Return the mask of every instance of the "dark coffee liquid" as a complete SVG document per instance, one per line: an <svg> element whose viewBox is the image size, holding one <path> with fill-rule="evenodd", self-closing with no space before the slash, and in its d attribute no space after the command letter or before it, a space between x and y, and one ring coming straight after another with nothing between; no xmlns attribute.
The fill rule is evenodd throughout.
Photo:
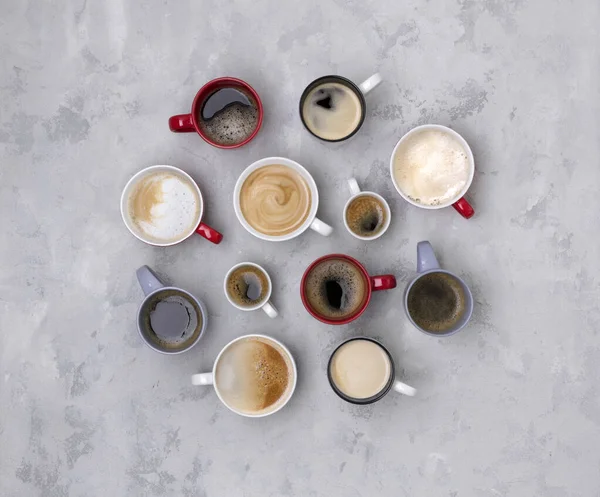
<svg viewBox="0 0 600 497"><path fill-rule="evenodd" d="M230 87L220 89L211 94L202 105L198 118L199 128L213 141L222 145L233 145L243 142L252 135L258 125L258 105L252 96L237 88Z"/></svg>
<svg viewBox="0 0 600 497"><path fill-rule="evenodd" d="M234 303L242 307L253 307L263 302L267 296L269 289L269 284L266 274L260 269L251 265L245 265L238 268L232 272L227 281L227 293Z"/></svg>
<svg viewBox="0 0 600 497"><path fill-rule="evenodd" d="M155 334L159 337L168 337L183 336L190 323L190 313L182 301L170 300L172 301L162 301L158 302L155 308L150 312L150 325Z"/></svg>
<svg viewBox="0 0 600 497"><path fill-rule="evenodd" d="M357 235L364 237L371 237L379 234L386 224L387 220L386 210L378 198L368 195L360 195L351 201L346 211L346 222L351 231Z"/></svg>
<svg viewBox="0 0 600 497"><path fill-rule="evenodd" d="M449 331L455 327L464 315L466 308L466 297L461 282L451 275L440 272L433 272L421 277L414 283L409 292L407 302L408 312L417 325L427 331L434 333L443 333Z"/></svg>
<svg viewBox="0 0 600 497"><path fill-rule="evenodd" d="M304 292L309 305L315 312L327 319L342 320L356 313L363 305L368 292L368 283L361 270L349 261L342 259L330 259L322 262L312 269L306 278Z"/></svg>

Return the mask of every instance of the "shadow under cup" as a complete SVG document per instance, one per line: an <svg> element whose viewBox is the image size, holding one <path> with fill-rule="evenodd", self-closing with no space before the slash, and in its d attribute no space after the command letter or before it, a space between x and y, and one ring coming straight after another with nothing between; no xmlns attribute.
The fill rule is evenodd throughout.
<svg viewBox="0 0 600 497"><path fill-rule="evenodd" d="M202 309L196 300L189 294L175 287L164 287L148 295L143 302L138 312L138 329L142 338L150 347L159 352L170 354L186 351L196 344L200 338L205 327Z"/></svg>

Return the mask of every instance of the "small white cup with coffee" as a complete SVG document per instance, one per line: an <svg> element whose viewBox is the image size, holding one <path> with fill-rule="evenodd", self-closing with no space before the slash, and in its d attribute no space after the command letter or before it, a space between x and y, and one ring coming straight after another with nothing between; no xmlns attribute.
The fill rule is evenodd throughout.
<svg viewBox="0 0 600 497"><path fill-rule="evenodd" d="M274 318L278 316L278 312L276 308L269 300L272 293L272 283L269 275L264 268L257 264L249 262L242 262L232 267L228 272L224 281L224 291L227 299L233 306L243 311L253 311L261 308L270 318Z"/></svg>
<svg viewBox="0 0 600 497"><path fill-rule="evenodd" d="M343 218L345 227L352 236L361 240L374 240L380 237L386 232L389 227L391 219L391 210L386 200L380 195L374 192L361 190L355 178L349 178L348 184L351 196L345 205L343 212Z"/></svg>
<svg viewBox="0 0 600 497"><path fill-rule="evenodd" d="M202 222L204 203L200 189L191 176L179 168L168 165L156 165L145 168L134 175L127 183L122 192L120 204L122 219L129 231L138 239L148 244L156 246L170 246L181 242L196 233L216 244L220 243L223 237L221 233Z"/></svg>
<svg viewBox="0 0 600 497"><path fill-rule="evenodd" d="M248 232L261 239L271 241L285 241L295 238L309 228L324 236L328 236L333 232L333 228L316 217L319 203L319 196L316 184L309 172L297 162L283 157L270 157L256 161L245 169L238 179L234 189L233 200L234 210L239 221Z"/></svg>
<svg viewBox="0 0 600 497"><path fill-rule="evenodd" d="M241 416L257 418L273 414L283 408L289 401L294 393L297 381L297 368L291 352L279 341L266 335L252 334L237 338L227 344L218 355L211 372L192 375L191 379L193 386L213 386L220 400L228 409Z"/></svg>
<svg viewBox="0 0 600 497"><path fill-rule="evenodd" d="M450 206L454 207L466 220L474 215L474 209L464 197L473 180L475 168L473 153L465 139L457 132L445 126L428 124L413 128L399 140L392 153L390 161L390 172L393 184L400 195L411 204L424 209L440 209Z"/></svg>

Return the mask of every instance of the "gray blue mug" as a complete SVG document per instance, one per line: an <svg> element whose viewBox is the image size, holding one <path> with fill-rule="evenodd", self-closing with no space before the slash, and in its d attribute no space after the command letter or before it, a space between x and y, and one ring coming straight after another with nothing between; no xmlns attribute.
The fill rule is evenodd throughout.
<svg viewBox="0 0 600 497"><path fill-rule="evenodd" d="M145 295L144 299L138 310L137 321L138 330L142 339L149 347L158 352L166 354L176 354L184 352L193 347L200 339L206 330L208 314L204 303L185 290L177 287L165 285L149 267L144 265L136 271L138 281Z"/></svg>
<svg viewBox="0 0 600 497"><path fill-rule="evenodd" d="M408 285L404 294L404 307L407 315L412 324L425 334L438 337L443 336L449 336L459 331L466 326L471 317L473 309L473 299L471 291L465 282L455 274L440 267L432 247L428 241L422 241L417 244L417 275Z"/></svg>

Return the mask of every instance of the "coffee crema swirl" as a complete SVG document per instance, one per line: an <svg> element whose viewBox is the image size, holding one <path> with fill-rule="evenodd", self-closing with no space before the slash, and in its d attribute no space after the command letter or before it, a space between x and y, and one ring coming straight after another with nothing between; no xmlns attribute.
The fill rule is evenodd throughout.
<svg viewBox="0 0 600 497"><path fill-rule="evenodd" d="M262 234L273 236L282 236L293 232L300 228L309 216L311 205L311 191L308 184L301 174L287 166L275 164L261 167L250 174L243 184L240 193L240 207L244 217L251 226Z"/></svg>

